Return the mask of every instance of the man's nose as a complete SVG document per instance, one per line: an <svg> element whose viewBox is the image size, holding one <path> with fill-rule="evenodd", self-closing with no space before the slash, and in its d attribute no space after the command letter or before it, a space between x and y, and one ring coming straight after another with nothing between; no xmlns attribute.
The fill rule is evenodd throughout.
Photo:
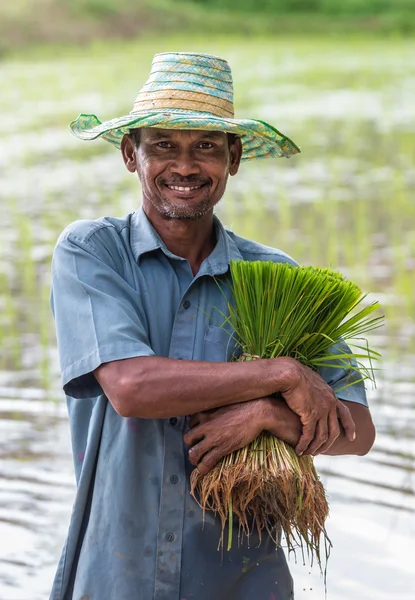
<svg viewBox="0 0 415 600"><path fill-rule="evenodd" d="M194 155L192 151L182 150L175 158L170 167L170 171L173 173L176 173L183 177L200 173L200 166Z"/></svg>

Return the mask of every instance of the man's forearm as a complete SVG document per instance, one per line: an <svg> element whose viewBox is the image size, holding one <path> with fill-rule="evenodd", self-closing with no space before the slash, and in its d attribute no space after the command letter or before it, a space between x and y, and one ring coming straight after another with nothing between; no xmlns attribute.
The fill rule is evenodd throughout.
<svg viewBox="0 0 415 600"><path fill-rule="evenodd" d="M290 370L290 359L282 358L241 362L215 363L200 361L183 361L158 357L139 357L103 364L94 373L101 386L117 412L123 416L147 418L166 418L194 413L270 395L284 387L285 374Z"/></svg>

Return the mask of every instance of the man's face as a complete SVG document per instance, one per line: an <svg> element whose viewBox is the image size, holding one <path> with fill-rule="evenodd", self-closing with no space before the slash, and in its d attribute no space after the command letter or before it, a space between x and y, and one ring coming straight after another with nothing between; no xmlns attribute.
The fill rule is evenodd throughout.
<svg viewBox="0 0 415 600"><path fill-rule="evenodd" d="M123 139L122 149L124 160L128 169L132 171L136 170L141 181L144 207L148 213L156 209L161 216L166 219L196 220L210 212L223 196L228 176L237 173L241 156L241 144L239 139L230 145L227 133L185 130L168 130L152 128L141 128L139 146L135 148L132 140L127 136Z"/></svg>

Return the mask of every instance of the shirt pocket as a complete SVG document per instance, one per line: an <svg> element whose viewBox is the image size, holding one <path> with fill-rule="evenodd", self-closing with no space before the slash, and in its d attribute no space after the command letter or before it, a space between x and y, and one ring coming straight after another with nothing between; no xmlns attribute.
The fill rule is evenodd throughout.
<svg viewBox="0 0 415 600"><path fill-rule="evenodd" d="M233 336L233 332L225 328L211 325L207 325L205 330L204 339L204 345L203 360L210 362L228 362L235 354L236 356L238 346Z"/></svg>

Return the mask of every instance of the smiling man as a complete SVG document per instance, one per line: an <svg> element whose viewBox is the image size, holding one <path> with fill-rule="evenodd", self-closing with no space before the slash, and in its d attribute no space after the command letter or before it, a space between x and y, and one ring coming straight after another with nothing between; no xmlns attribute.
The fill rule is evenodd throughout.
<svg viewBox="0 0 415 600"><path fill-rule="evenodd" d="M365 454L373 444L374 430L362 384L353 385L347 392L337 390L355 374L340 368L317 374L291 358L282 358L244 362L229 362L236 349L229 342L233 331L218 325L218 315L227 313L229 297L226 285L230 260L267 260L296 264L286 254L228 232L214 214L214 208L224 194L228 177L237 174L242 159L289 156L299 151L293 142L263 121L234 119L231 71L225 60L204 54L175 53L155 55L151 75L128 115L102 123L93 115L81 115L70 127L81 140L102 137L120 148L127 170L138 175L142 193L142 207L125 217L73 222L61 235L54 252L52 297L64 390L67 398L78 489L68 534L51 593L51 600L271 600L293 599L293 585L283 552L270 539L261 541L253 533L249 543L222 554L216 551L221 531L220 520L209 513L204 516L189 492L189 476L194 467L206 474L221 457L249 443L265 429L296 447L297 453Z"/></svg>
<svg viewBox="0 0 415 600"><path fill-rule="evenodd" d="M211 211L224 194L228 175L235 175L238 171L242 150L240 140L233 135L222 132L167 130L155 128L136 129L122 140L121 148L127 168L132 172L137 171L142 187L143 203L146 203L146 213L149 217L150 204L155 208L154 219L159 212L162 217L169 219L197 220ZM173 172L170 167L172 161L177 161L178 155L180 164Z"/></svg>

